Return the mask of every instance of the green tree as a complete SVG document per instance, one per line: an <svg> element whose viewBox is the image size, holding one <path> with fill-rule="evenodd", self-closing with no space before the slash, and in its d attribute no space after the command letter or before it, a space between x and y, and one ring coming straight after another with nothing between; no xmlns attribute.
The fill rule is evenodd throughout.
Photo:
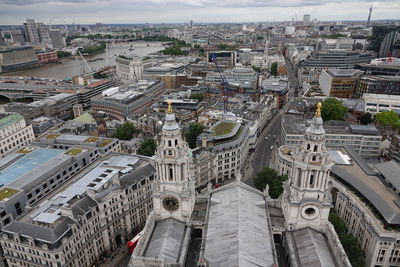
<svg viewBox="0 0 400 267"><path fill-rule="evenodd" d="M253 70L259 73L261 72L261 68L256 66L252 66Z"/></svg>
<svg viewBox="0 0 400 267"><path fill-rule="evenodd" d="M137 154L146 156L150 157L154 155L157 147L157 144L155 140L151 138L147 138L142 142L137 150Z"/></svg>
<svg viewBox="0 0 400 267"><path fill-rule="evenodd" d="M205 52L204 48L199 48L199 56L205 56Z"/></svg>
<svg viewBox="0 0 400 267"><path fill-rule="evenodd" d="M71 53L67 51L57 51L57 57L60 58L67 57L71 55Z"/></svg>
<svg viewBox="0 0 400 267"><path fill-rule="evenodd" d="M324 121L333 120L344 120L345 116L347 113L347 107L343 106L342 102L338 100L335 98L328 98L323 101L322 106L321 114L322 118Z"/></svg>
<svg viewBox="0 0 400 267"><path fill-rule="evenodd" d="M125 122L125 123L118 127L114 135L115 137L121 140L128 140L132 139L133 135L138 132L134 125L133 124L129 122Z"/></svg>
<svg viewBox="0 0 400 267"><path fill-rule="evenodd" d="M197 144L197 138L202 132L203 134L204 127L202 124L195 122L190 124L189 129L186 133L185 136L185 138L190 148L196 148Z"/></svg>
<svg viewBox="0 0 400 267"><path fill-rule="evenodd" d="M399 115L392 110L388 111L390 112L380 112L375 115L375 120L380 123L386 126L389 126L395 128L400 128L400 126Z"/></svg>
<svg viewBox="0 0 400 267"><path fill-rule="evenodd" d="M218 49L223 50L229 49L227 48L230 47L226 44L219 44L218 47Z"/></svg>
<svg viewBox="0 0 400 267"><path fill-rule="evenodd" d="M344 221L336 214L335 210L331 210L329 217L329 220L334 227L337 234L346 253L353 267L365 267L365 258L359 242L356 238L347 233L348 229Z"/></svg>
<svg viewBox="0 0 400 267"><path fill-rule="evenodd" d="M273 62L271 65L270 71L271 75L275 76L275 78L278 74L278 64L277 62Z"/></svg>
<svg viewBox="0 0 400 267"><path fill-rule="evenodd" d="M268 183L269 187L269 194L272 198L276 199L277 198L282 194L283 190L283 183L287 178L287 176L282 176L278 175L276 171L270 168L264 168L259 172L257 173L255 178L254 181L256 188L262 191L263 191Z"/></svg>
<svg viewBox="0 0 400 267"><path fill-rule="evenodd" d="M190 99L197 99L200 103L204 98L204 97L202 93L193 93L190 95Z"/></svg>
<svg viewBox="0 0 400 267"><path fill-rule="evenodd" d="M373 121L372 118L372 114L368 112L367 112L365 113L364 113L360 116L360 120L361 124L366 125L372 122Z"/></svg>

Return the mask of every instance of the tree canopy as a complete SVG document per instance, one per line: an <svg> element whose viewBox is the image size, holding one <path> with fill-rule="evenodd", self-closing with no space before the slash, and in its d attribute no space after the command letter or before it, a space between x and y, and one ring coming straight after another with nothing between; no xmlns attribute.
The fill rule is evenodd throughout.
<svg viewBox="0 0 400 267"><path fill-rule="evenodd" d="M256 72L261 72L261 68L256 66L252 66L253 70Z"/></svg>
<svg viewBox="0 0 400 267"><path fill-rule="evenodd" d="M121 140L128 140L132 139L133 135L139 131L135 128L135 126L130 122L125 122L125 123L118 127L114 135L115 137Z"/></svg>
<svg viewBox="0 0 400 267"><path fill-rule="evenodd" d="M205 127L201 124L196 122L190 124L189 129L186 133L185 136L187 142L190 148L195 148L197 144L197 137L203 132L204 128Z"/></svg>
<svg viewBox="0 0 400 267"><path fill-rule="evenodd" d="M150 157L154 155L157 147L157 144L155 140L151 138L146 138L148 139L143 140L138 149L137 150L137 154L146 156Z"/></svg>
<svg viewBox="0 0 400 267"><path fill-rule="evenodd" d="M324 121L333 120L344 120L347 113L347 109L344 105L343 107L343 103L335 98L328 98L323 101L322 106L321 114L322 118Z"/></svg>
<svg viewBox="0 0 400 267"><path fill-rule="evenodd" d="M331 210L329 217L329 221L332 223L344 249L353 267L365 267L364 253L361 248L358 240L354 237L347 233L348 229L344 221L338 216L334 210Z"/></svg>
<svg viewBox="0 0 400 267"><path fill-rule="evenodd" d="M278 74L278 64L277 62L273 62L271 65L270 71L271 75L275 76L275 78Z"/></svg>
<svg viewBox="0 0 400 267"><path fill-rule="evenodd" d="M202 93L193 93L190 95L190 99L196 99L200 102L202 101L204 97Z"/></svg>
<svg viewBox="0 0 400 267"><path fill-rule="evenodd" d="M386 126L389 126L395 128L400 128L400 120L399 115L392 110L388 111L390 112L380 112L375 115L375 120L380 123Z"/></svg>
<svg viewBox="0 0 400 267"><path fill-rule="evenodd" d="M264 168L259 172L257 173L255 178L254 181L256 188L262 191L263 191L268 183L269 187L269 195L273 198L275 199L279 197L283 191L283 183L287 178L287 176L284 176L278 175L276 171L270 168Z"/></svg>
<svg viewBox="0 0 400 267"><path fill-rule="evenodd" d="M360 123L364 125L366 125L372 122L373 121L372 118L372 114L368 112L364 113L360 116Z"/></svg>

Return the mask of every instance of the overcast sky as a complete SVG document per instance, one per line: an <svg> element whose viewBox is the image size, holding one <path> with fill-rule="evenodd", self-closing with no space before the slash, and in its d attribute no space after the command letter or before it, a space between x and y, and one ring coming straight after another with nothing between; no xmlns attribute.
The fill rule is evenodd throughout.
<svg viewBox="0 0 400 267"><path fill-rule="evenodd" d="M39 22L49 23L51 18L55 16L62 17L67 24L90 24L98 22L105 23L158 23L183 22L191 20L195 22L240 22L263 21L277 21L290 20L296 16L301 21L304 14L310 14L312 19L316 18L320 20L367 20L369 6L373 3L372 19L400 19L400 0L385 0L378 2L355 0L111 0L0 0L0 24L22 24L27 18L32 18ZM54 20L53 24L61 24L62 20Z"/></svg>

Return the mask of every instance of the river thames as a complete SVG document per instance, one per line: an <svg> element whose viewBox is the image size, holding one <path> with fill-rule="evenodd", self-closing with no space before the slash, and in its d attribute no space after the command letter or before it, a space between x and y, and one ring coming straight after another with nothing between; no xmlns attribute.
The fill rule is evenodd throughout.
<svg viewBox="0 0 400 267"><path fill-rule="evenodd" d="M62 79L86 73L90 73L89 69L80 57L75 57L75 59L68 59L62 60L62 64L48 64L35 68L23 70L3 74L0 76L34 77L45 78ZM108 49L109 53L108 61L109 65L115 65L116 55L135 56L143 57L151 53L158 52L164 48L161 42L133 42L131 43L118 43L114 45L110 45ZM107 55L106 50L102 52L91 56L85 56L85 59L92 69L97 70L107 65L107 61L106 59Z"/></svg>

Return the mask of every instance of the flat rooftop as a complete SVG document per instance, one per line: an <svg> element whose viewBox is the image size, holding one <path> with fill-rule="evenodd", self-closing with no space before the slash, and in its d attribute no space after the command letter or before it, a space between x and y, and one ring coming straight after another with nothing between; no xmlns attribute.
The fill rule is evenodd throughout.
<svg viewBox="0 0 400 267"><path fill-rule="evenodd" d="M381 100L393 102L398 101L400 102L400 95L394 95L382 94L364 93L362 98L368 101L369 100Z"/></svg>
<svg viewBox="0 0 400 267"><path fill-rule="evenodd" d="M339 178L347 184L350 185L352 190L357 192L363 196L369 202L388 224L400 224L400 206L395 203L399 202L400 198L390 187L387 183L386 185L383 180L378 177L379 174L375 171L353 150L349 147L341 147L340 150L343 154L348 155L350 160L350 164L339 164L337 163L332 167L331 172L334 176ZM363 209L369 213L371 218L379 225L383 226L381 222L371 210L370 208L366 207ZM366 203L362 202L366 206Z"/></svg>
<svg viewBox="0 0 400 267"><path fill-rule="evenodd" d="M332 77L336 78L337 77L354 77L356 74L361 72L360 70L352 69L328 69L326 72Z"/></svg>
<svg viewBox="0 0 400 267"><path fill-rule="evenodd" d="M35 148L28 153L23 152L21 153L15 152L1 160L0 163L0 184L9 185L13 182L27 174L43 167L42 165L54 159L65 152L64 150L55 149L39 148ZM1 167L7 165L7 167L3 169ZM34 177L32 172L29 176Z"/></svg>
<svg viewBox="0 0 400 267"><path fill-rule="evenodd" d="M323 127L327 135L344 134L344 135L361 134L367 135L380 136L378 131L375 126L369 125L365 125L351 124L347 122L343 121L324 121ZM301 116L293 114L283 114L281 124L284 128L286 134L303 135L305 131L311 123L312 119L304 119L302 115Z"/></svg>
<svg viewBox="0 0 400 267"><path fill-rule="evenodd" d="M98 193L109 188L112 179L116 174L121 173L126 174L133 170L135 165L140 159L134 156L119 155L117 156L113 156L109 159L102 162L96 167L76 181L68 186L64 191L60 192L50 199L45 202L36 210L28 216L34 221L46 223L52 223L61 217L61 206L69 202L75 197L84 195L87 190L91 189Z"/></svg>
<svg viewBox="0 0 400 267"><path fill-rule="evenodd" d="M240 127L240 124L236 122L226 121L219 121L210 129L215 137L218 139L221 139L230 137L234 135L235 135L238 130L238 127Z"/></svg>

